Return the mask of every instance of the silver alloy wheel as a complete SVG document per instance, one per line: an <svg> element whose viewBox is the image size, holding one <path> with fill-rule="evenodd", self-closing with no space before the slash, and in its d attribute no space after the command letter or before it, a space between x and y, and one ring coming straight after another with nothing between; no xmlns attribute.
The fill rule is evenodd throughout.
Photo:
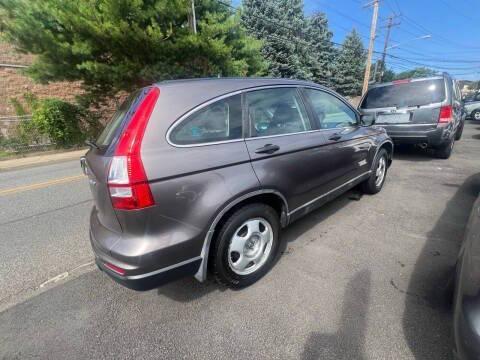
<svg viewBox="0 0 480 360"><path fill-rule="evenodd" d="M382 186L381 185L383 181L386 173L386 161L384 156L382 156L379 160L376 171L376 178L375 183L376 187Z"/></svg>
<svg viewBox="0 0 480 360"><path fill-rule="evenodd" d="M273 231L269 222L263 218L252 218L243 223L234 233L231 239L228 250L228 262L232 271L239 275L247 275L256 271L264 265L268 258L271 252L273 243Z"/></svg>
<svg viewBox="0 0 480 360"><path fill-rule="evenodd" d="M476 120L480 120L480 111L476 111L474 114L474 119Z"/></svg>

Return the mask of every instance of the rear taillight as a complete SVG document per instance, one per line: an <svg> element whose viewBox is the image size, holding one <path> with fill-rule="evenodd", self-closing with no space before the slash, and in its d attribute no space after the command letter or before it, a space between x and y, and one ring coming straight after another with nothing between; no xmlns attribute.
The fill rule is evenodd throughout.
<svg viewBox="0 0 480 360"><path fill-rule="evenodd" d="M104 263L104 266L108 269L122 276L124 276L126 273L127 272L123 269L117 266L110 263Z"/></svg>
<svg viewBox="0 0 480 360"><path fill-rule="evenodd" d="M446 105L448 106L442 106L440 109L439 119L438 122L439 126L445 126L453 120L453 110L451 105Z"/></svg>
<svg viewBox="0 0 480 360"><path fill-rule="evenodd" d="M154 205L154 201L143 165L140 152L142 139L149 119L160 93L159 88L153 87L148 90L144 98L138 106L130 121L121 135L113 157L110 166L108 177L108 185L113 206L115 209L128 210L140 209Z"/></svg>

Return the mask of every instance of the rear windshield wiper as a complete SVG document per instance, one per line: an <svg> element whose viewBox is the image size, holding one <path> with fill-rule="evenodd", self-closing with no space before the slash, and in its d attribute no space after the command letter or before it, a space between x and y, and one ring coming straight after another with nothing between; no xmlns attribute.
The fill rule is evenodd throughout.
<svg viewBox="0 0 480 360"><path fill-rule="evenodd" d="M94 141L90 140L86 140L85 143L87 145L92 148L100 149L100 148Z"/></svg>

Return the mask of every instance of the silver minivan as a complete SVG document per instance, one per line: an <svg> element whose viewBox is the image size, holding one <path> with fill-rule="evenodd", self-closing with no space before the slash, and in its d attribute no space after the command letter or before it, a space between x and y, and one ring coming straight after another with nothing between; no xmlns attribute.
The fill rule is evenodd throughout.
<svg viewBox="0 0 480 360"><path fill-rule="evenodd" d="M417 144L434 149L436 154L440 158L446 159L450 157L454 146L454 142L460 140L463 131L465 115L460 91L456 82L449 74L445 73L443 75L425 78L397 80L392 82L373 85L363 97L359 106L359 110L365 117L371 117L371 121L385 129L396 144Z"/></svg>

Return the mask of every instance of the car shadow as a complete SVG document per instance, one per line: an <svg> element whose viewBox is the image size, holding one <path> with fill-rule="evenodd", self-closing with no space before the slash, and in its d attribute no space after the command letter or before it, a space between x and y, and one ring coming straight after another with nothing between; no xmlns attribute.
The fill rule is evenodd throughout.
<svg viewBox="0 0 480 360"><path fill-rule="evenodd" d="M434 152L433 149L424 149L418 146L412 145L399 144L395 146L394 159L400 160L417 161L430 161L435 160Z"/></svg>
<svg viewBox="0 0 480 360"><path fill-rule="evenodd" d="M475 139L479 139L480 141L480 134L476 134L471 136L473 137L471 138Z"/></svg>
<svg viewBox="0 0 480 360"><path fill-rule="evenodd" d="M454 267L471 209L480 189L480 173L467 178L460 186L452 184L444 184L457 187L457 191L448 202L443 212L435 225L428 234L424 245L417 259L406 289L401 289L392 279L391 284L397 291L405 295L405 309L402 322L405 336L408 346L417 360L438 359L451 359L453 339L452 341L451 292L448 285L453 275Z"/></svg>
<svg viewBox="0 0 480 360"><path fill-rule="evenodd" d="M327 203L296 221L283 230L282 235L281 253L289 253L290 242L292 243L302 236L302 235L340 210L352 201L358 201L364 196L359 189L354 188Z"/></svg>
<svg viewBox="0 0 480 360"><path fill-rule="evenodd" d="M183 278L165 285L156 289L158 296L165 296L177 302L189 302L194 301L214 291L225 291L226 287L218 285L210 275L209 277L205 282L201 283L192 277Z"/></svg>
<svg viewBox="0 0 480 360"><path fill-rule="evenodd" d="M371 283L371 274L369 270L362 270L355 275L347 284L343 301L341 317L338 329L335 333L324 333L314 332L310 334L304 346L302 357L303 360L323 359L366 359L364 350L365 334L367 323L367 315L369 307L369 302Z"/></svg>

